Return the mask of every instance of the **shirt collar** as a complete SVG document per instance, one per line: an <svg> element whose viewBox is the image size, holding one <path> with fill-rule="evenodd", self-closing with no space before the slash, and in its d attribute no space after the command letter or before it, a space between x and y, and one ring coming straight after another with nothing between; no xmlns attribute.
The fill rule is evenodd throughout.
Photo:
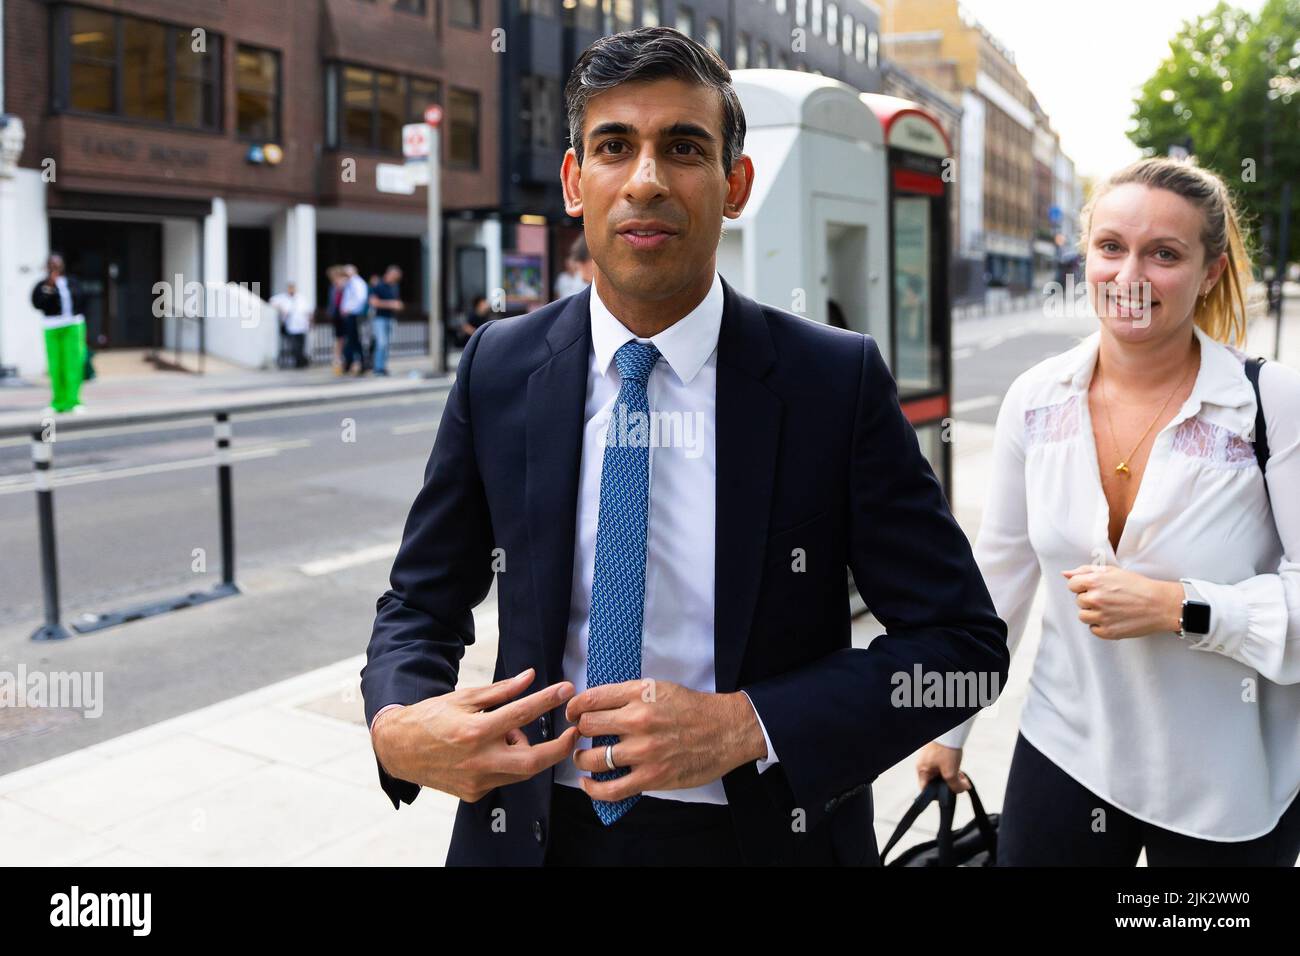
<svg viewBox="0 0 1300 956"><path fill-rule="evenodd" d="M1253 390L1245 376L1240 352L1212 338L1195 324L1193 330L1201 345L1200 366L1192 389L1179 414L1185 416L1195 415L1205 404L1226 410L1239 410L1234 418L1253 421L1255 400ZM1086 393L1094 371L1100 344L1100 330L1085 338L1070 354L1070 360L1063 363L1056 380L1071 392Z"/></svg>
<svg viewBox="0 0 1300 956"><path fill-rule="evenodd" d="M665 360L683 384L689 384L704 365L717 346L723 310L724 298L720 277L716 269L711 287L699 304L688 314L648 340L655 345ZM597 369L602 376L606 376L615 353L625 342L638 337L610 312L599 296L594 280L591 284L590 311L592 343Z"/></svg>

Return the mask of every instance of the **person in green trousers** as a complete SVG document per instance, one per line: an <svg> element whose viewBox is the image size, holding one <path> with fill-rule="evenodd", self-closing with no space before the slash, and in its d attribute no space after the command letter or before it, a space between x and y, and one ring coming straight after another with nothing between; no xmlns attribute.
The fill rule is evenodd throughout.
<svg viewBox="0 0 1300 956"><path fill-rule="evenodd" d="M48 370L52 391L52 409L56 412L84 412L79 395L84 372L86 353L84 308L84 295L76 279L66 275L64 260L57 252L48 257L46 275L32 290L31 302L43 315Z"/></svg>

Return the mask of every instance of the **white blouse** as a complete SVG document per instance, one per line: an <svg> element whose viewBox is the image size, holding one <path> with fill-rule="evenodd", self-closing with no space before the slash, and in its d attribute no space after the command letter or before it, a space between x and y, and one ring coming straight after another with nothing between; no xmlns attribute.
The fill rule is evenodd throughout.
<svg viewBox="0 0 1300 956"><path fill-rule="evenodd" d="M1117 550L1112 548L1087 398L1101 333L1019 375L1006 394L996 424L992 484L974 553L1015 652L1041 578L1047 588L1042 635L1019 725L1026 739L1084 787L1140 820L1192 837L1239 842L1269 833L1300 789L1300 372L1268 361L1259 375L1270 453L1266 474L1272 508L1252 449L1256 400L1242 365L1246 356L1197 330L1202 362L1189 398L1157 436ZM1115 564L1154 579L1183 582L1211 606L1211 632L1203 638L1164 633L1123 640L1100 640L1078 618L1078 605L1060 571L1086 564ZM937 739L950 747L962 747L974 718Z"/></svg>

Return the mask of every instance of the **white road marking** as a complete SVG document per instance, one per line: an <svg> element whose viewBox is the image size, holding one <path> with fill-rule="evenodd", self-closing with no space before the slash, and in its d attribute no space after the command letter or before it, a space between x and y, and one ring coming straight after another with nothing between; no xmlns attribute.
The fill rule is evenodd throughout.
<svg viewBox="0 0 1300 956"><path fill-rule="evenodd" d="M299 565L299 570L304 574L310 576L318 576L384 559L390 560L396 555L397 544L381 544Z"/></svg>
<svg viewBox="0 0 1300 956"><path fill-rule="evenodd" d="M962 414L987 407L1000 405L1001 397L994 395L987 395L955 402L952 406L952 411L954 415Z"/></svg>
<svg viewBox="0 0 1300 956"><path fill-rule="evenodd" d="M235 438L239 439L238 425L242 422L318 414L336 407L340 411L380 406L407 405L425 401L441 393L442 389L436 388L409 396L400 395L396 398L361 400L350 406L336 405L325 408L308 406L248 413L232 412L232 423L235 427ZM179 418L171 421L111 427L86 431L71 431L57 441L65 442L81 439L104 437L145 432L177 430L191 428L212 428L214 415L207 413L194 417ZM32 440L25 435L0 439L0 448L29 444ZM55 424L57 434L57 418Z"/></svg>
<svg viewBox="0 0 1300 956"><path fill-rule="evenodd" d="M392 434L397 435L409 434L424 431L432 431L436 430L439 422L429 421L425 422L408 423L394 426L390 430Z"/></svg>
<svg viewBox="0 0 1300 956"><path fill-rule="evenodd" d="M79 470L72 468L61 471L56 468L49 472L54 488L144 475L215 466L219 461L215 455L108 470L92 467ZM248 448L227 450L232 462L277 456L281 451L311 446L312 442L308 439L294 439ZM0 482L0 495L20 493L35 490L35 482L31 476L22 476L17 481L12 475Z"/></svg>

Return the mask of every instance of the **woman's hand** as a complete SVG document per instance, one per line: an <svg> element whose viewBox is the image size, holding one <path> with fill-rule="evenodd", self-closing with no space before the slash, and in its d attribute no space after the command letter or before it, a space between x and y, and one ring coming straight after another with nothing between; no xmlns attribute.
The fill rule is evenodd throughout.
<svg viewBox="0 0 1300 956"><path fill-rule="evenodd" d="M935 742L931 742L923 747L918 758L916 769L919 789L923 790L929 781L936 776L942 777L954 793L959 793L971 788L967 776L959 771L963 751Z"/></svg>
<svg viewBox="0 0 1300 956"><path fill-rule="evenodd" d="M1156 633L1178 633L1184 594L1182 583L1155 580L1113 565L1083 565L1063 572L1070 590L1076 594L1080 620L1089 626L1093 635L1106 640L1113 640L1145 636Z"/></svg>

